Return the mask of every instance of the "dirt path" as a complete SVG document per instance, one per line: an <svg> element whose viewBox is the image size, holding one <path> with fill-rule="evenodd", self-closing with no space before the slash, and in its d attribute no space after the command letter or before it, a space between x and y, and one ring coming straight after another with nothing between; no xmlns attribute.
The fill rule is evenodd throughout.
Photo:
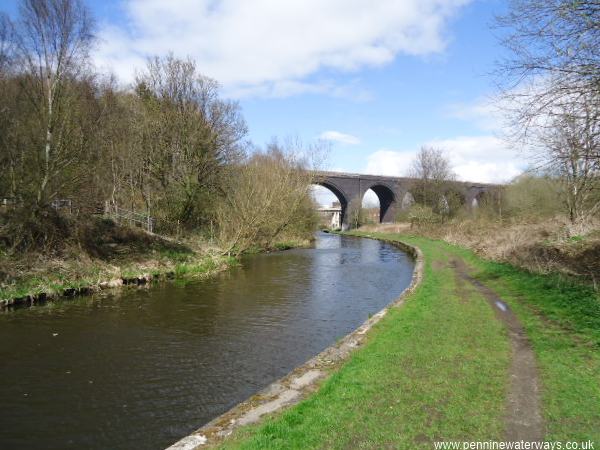
<svg viewBox="0 0 600 450"><path fill-rule="evenodd" d="M484 296L494 311L497 318L504 323L508 331L512 352L511 365L509 371L510 382L506 410L506 439L510 441L542 441L544 436L544 427L540 409L540 391L535 356L524 330L517 318L507 305L495 292L479 281L470 276L464 261L457 259L451 259L450 264L455 270L458 288L464 291L462 281L470 283Z"/></svg>

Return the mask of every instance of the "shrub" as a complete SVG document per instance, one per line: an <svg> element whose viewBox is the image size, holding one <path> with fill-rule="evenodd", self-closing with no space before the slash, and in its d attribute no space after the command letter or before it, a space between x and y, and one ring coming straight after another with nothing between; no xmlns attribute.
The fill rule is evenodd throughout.
<svg viewBox="0 0 600 450"><path fill-rule="evenodd" d="M559 182L549 177L541 177L527 174L518 177L510 184L506 188L504 197L505 201L506 213L511 216L528 216L549 217L561 213L564 209L561 199Z"/></svg>
<svg viewBox="0 0 600 450"><path fill-rule="evenodd" d="M436 214L430 206L426 206L418 204L414 204L407 212L406 217L411 224L411 227L415 225L426 225L431 224L438 223L442 221L442 217L438 214Z"/></svg>

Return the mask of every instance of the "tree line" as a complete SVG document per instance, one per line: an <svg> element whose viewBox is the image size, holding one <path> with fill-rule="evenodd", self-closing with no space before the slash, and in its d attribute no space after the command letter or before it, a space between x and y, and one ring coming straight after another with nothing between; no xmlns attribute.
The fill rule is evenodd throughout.
<svg viewBox="0 0 600 450"><path fill-rule="evenodd" d="M58 199L71 199L82 218L102 208L105 202L155 217L161 233L198 232L217 237L225 248L240 249L259 242L265 245L284 234L308 230L310 214L310 186L309 162L300 156L318 153L318 148L274 141L261 151L248 141L247 127L238 103L221 98L217 82L202 75L193 61L169 55L150 58L130 88L125 88L113 77L96 72L90 62L95 42L95 23L82 0L21 0L15 21L0 12L0 199L11 206L9 213L0 210L0 239L12 248L25 248L56 241L67 224L52 205ZM535 156L529 181L517 186L550 185L573 224L598 214L600 207L600 25L600 6L592 0L510 0L507 14L497 19L497 29L508 56L497 66L502 90L501 100L510 122L511 140ZM454 176L446 156L438 149L422 148L413 163L411 175L416 179L413 195L426 214L444 218L461 210L462 195L451 188ZM499 193L486 200L500 215L511 209Z"/></svg>
<svg viewBox="0 0 600 450"><path fill-rule="evenodd" d="M64 220L52 205L57 199L71 199L82 219L103 208L104 202L151 215L162 233L190 232L209 233L219 237L228 250L242 251L255 242L267 245L285 233L308 232L306 217L310 217L309 174L296 169L305 168L308 159L298 156L316 149L273 141L263 152L247 140L247 128L238 103L221 98L217 81L201 75L193 60L170 55L149 58L145 68L137 75L131 88L124 88L115 77L95 72L90 58L95 42L95 23L83 0L22 0L16 21L0 12L0 198L12 206L0 223L0 233L12 248L26 248L50 244L57 229L65 226ZM251 218L253 210L261 211Z"/></svg>
<svg viewBox="0 0 600 450"><path fill-rule="evenodd" d="M596 0L509 0L506 13L496 18L494 30L506 50L504 58L498 61L495 74L500 90L497 102L506 119L506 139L509 144L521 149L521 156L530 166L526 172L504 188L493 190L480 200L487 213L495 216L543 214L565 214L573 225L589 222L600 213L600 3ZM456 179L447 156L441 149L423 147L412 163L410 175L415 178L414 195L417 205L412 214L427 220L443 220L444 216L460 214L461 196L453 191L451 181Z"/></svg>

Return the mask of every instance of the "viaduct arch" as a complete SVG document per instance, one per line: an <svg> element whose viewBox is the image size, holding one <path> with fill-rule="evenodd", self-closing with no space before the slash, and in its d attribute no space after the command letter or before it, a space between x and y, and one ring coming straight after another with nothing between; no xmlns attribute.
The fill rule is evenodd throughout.
<svg viewBox="0 0 600 450"><path fill-rule="evenodd" d="M380 223L393 222L398 212L411 206L414 200L411 190L417 180L410 178L346 173L322 171L314 172L314 183L330 190L337 198L341 206L341 221L343 229L347 229L349 225L348 208L351 203L355 202L360 205L365 194L370 188L378 196L380 204ZM465 182L453 182L454 186L464 197L465 204L471 207L476 207L481 196L497 186L496 185Z"/></svg>

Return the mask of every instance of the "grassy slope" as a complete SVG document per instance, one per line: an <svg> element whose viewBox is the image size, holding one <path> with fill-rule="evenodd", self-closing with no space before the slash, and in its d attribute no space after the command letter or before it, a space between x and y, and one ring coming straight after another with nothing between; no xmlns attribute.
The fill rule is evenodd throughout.
<svg viewBox="0 0 600 450"><path fill-rule="evenodd" d="M92 261L85 264L63 264L60 271L48 269L34 275L30 274L24 276L17 280L0 287L0 299L8 299L43 293L59 293L66 289L72 288L95 287L100 283L118 278L135 278L149 274L157 278L171 272L175 278L189 278L207 276L237 263L235 258L222 256L193 254L177 255L170 253L166 255L163 254L148 258L144 261L121 261L116 264L109 264L99 261Z"/></svg>
<svg viewBox="0 0 600 450"><path fill-rule="evenodd" d="M109 221L103 220L94 220L78 231L78 240L74 239L67 241L59 253L52 257L41 252L10 256L0 253L0 300L38 294L42 292L48 293L61 292L65 289L95 286L99 283L117 278L132 278L147 274L158 276L171 272L177 277L203 276L214 272L234 263L234 259L221 255L214 251L210 252L191 244L187 245L171 242L133 228L120 227Z"/></svg>
<svg viewBox="0 0 600 450"><path fill-rule="evenodd" d="M85 223L79 231L72 233L78 236L69 240L57 255L50 257L41 252L10 256L0 251L0 300L16 298L43 293L60 293L66 288L96 287L100 282L123 278L134 278L149 274L156 277L172 272L176 278L186 278L207 276L237 263L237 259L223 255L221 251L212 244L205 242L201 236L191 236L186 243L177 243L148 234L139 229L119 226L108 220L96 219ZM311 243L307 240L292 239L275 243L271 249L254 247L246 253L256 253L273 250L277 251L298 247L305 247Z"/></svg>
<svg viewBox="0 0 600 450"><path fill-rule="evenodd" d="M256 426L241 429L223 447L230 448L432 448L432 440L499 440L503 438L503 419L509 359L509 344L504 330L483 298L470 286L457 290L453 271L445 265L448 255L461 257L477 270L476 275L503 297L518 315L527 330L538 358L542 380L544 415L547 427L547 439L568 440L600 439L600 358L598 298L586 288L571 286L557 287L555 278L530 275L509 266L481 260L468 251L438 241L382 234L378 237L401 239L420 246L426 260L424 281L402 308L393 310L372 330L367 345L361 349L311 397L288 411Z"/></svg>

